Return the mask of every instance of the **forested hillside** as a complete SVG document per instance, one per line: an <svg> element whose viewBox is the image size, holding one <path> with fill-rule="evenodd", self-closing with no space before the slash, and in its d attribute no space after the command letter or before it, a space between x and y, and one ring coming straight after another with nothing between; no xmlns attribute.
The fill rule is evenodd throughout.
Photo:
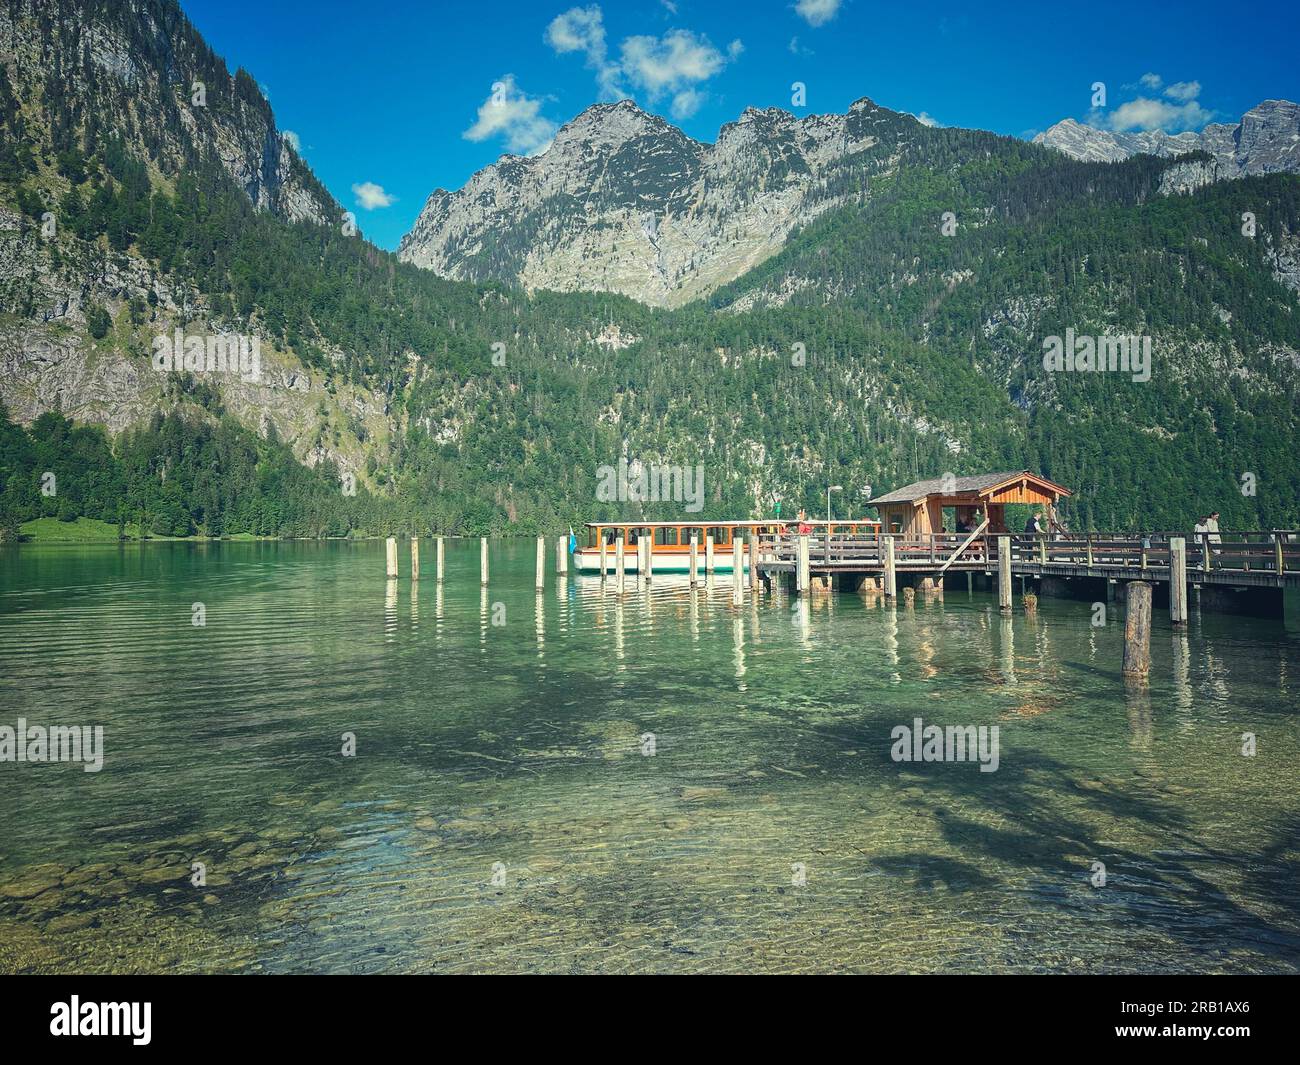
<svg viewBox="0 0 1300 1065"><path fill-rule="evenodd" d="M963 130L927 130L899 115L893 168L850 189L845 204L794 233L781 252L709 298L668 312L610 294L526 292L508 285L445 281L372 246L345 221L296 155L275 190L249 185L221 151L251 110L277 145L273 116L248 75L222 76L207 57L209 134L185 121L194 45L159 66L140 42L194 38L172 0L148 0L139 10L74 0L34 6L59 16L43 23L22 0L7 0L0 34L0 396L9 408L0 436L0 527L41 515L136 523L158 533L329 535L361 531L530 532L615 515L680 516L682 504L615 504L596 500L596 470L623 457L705 468L705 515L735 517L824 506L826 485L879 492L921 477L1028 466L1075 490L1070 516L1077 527L1180 526L1214 506L1230 527L1300 524L1300 460L1294 450L1300 305L1283 280L1295 275L1300 178L1273 174L1162 196L1161 177L1184 163L1140 157L1117 164L1085 164L1026 143ZM175 329L247 332L263 338L264 379L155 371L150 344ZM1043 372L1042 337L1067 330L1151 335L1152 378ZM133 84L86 49L75 28L93 25L129 52L140 73ZM143 137L131 96L151 85L175 139ZM31 57L60 53L78 75L56 89ZM58 498L39 494L45 470L58 473ZM1238 490L1245 472L1256 475L1257 496ZM1255 237L1242 234L1243 211L1259 220ZM341 488L348 473L360 484L356 497Z"/></svg>

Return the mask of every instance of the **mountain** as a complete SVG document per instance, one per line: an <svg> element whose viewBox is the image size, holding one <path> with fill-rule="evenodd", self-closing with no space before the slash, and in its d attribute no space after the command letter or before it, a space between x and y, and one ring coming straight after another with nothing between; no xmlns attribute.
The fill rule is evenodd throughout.
<svg viewBox="0 0 1300 1065"><path fill-rule="evenodd" d="M1079 123L1073 119L1065 119L1034 137L1032 142L1053 148L1075 159L1094 162L1114 162L1139 154L1169 157L1200 151L1212 156L1220 179L1281 172L1300 173L1300 105L1285 100L1268 100L1251 109L1235 124L1209 124L1199 133L1189 131L1171 135L1159 130L1136 133L1112 132Z"/></svg>
<svg viewBox="0 0 1300 1065"><path fill-rule="evenodd" d="M739 276L781 248L792 230L859 195L872 177L889 171L893 155L911 133L925 131L914 119L880 108L864 97L844 115L817 115L799 119L779 109L747 109L738 120L723 127L714 145L696 142L661 118L647 114L630 101L592 106L560 129L547 151L536 157L507 156L479 172L459 191L435 190L399 247L399 258L453 279L514 281L532 289L614 291L654 306L680 306Z"/></svg>
<svg viewBox="0 0 1300 1065"><path fill-rule="evenodd" d="M448 240L475 279L446 278L367 243L292 150L250 74L227 76L172 0L6 0L0 55L0 538L35 517L92 518L160 533L342 535L360 532L534 533L601 518L681 516L674 502L622 503L598 498L598 470L623 458L705 469L704 518L821 507L826 484L888 487L940 474L1031 467L1074 489L1067 516L1078 528L1176 527L1215 507L1229 528L1287 527L1300 522L1300 230L1300 176L1279 172L1206 183L1211 154L1097 163L983 131L931 128L863 100L846 115L797 120L780 112L749 112L707 147L625 103L584 112L541 158L498 162L475 197L452 194L469 235ZM1044 339L1069 333L1150 338L1150 375L1047 372ZM260 344L260 374L157 362L156 345L176 332L209 340L233 333ZM587 288L618 255L650 291L645 301ZM572 292L520 285L517 273L529 264ZM574 264L553 269L541 233ZM683 251L686 233L700 244L693 267ZM57 473L57 496L41 491L45 473ZM193 103L193 81L205 80L206 104Z"/></svg>

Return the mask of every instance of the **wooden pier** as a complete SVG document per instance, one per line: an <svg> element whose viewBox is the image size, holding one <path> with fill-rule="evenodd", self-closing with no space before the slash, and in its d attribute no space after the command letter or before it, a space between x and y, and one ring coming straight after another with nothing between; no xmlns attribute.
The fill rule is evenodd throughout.
<svg viewBox="0 0 1300 1065"><path fill-rule="evenodd" d="M794 574L796 590L804 583L798 577L802 558L811 579L882 578L885 585L906 579L936 582L953 573L978 573L992 577L1003 572L1022 578L1097 578L1120 582L1141 581L1174 585L1171 604L1185 621L1185 588L1217 585L1229 587L1300 588L1300 533L1296 529L1196 535L1185 533L1043 535L939 534L870 536L785 534L758 538L758 568L766 582ZM1000 542L1007 547L1006 567L1001 564Z"/></svg>

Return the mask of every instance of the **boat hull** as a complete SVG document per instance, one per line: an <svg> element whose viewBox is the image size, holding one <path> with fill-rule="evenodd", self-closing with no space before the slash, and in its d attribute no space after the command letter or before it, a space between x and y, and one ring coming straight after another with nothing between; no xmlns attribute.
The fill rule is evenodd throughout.
<svg viewBox="0 0 1300 1065"><path fill-rule="evenodd" d="M670 553L656 550L651 561L651 574L688 574L690 567L689 553ZM598 575L601 571L599 550L589 551L583 548L572 555L576 573ZM734 570L731 551L715 553L714 573L730 573ZM638 570L636 553L634 549L625 554L624 569L625 574L636 574ZM606 559L606 574L618 574L615 551L609 550ZM705 569L705 558L703 550L698 555L697 568L702 575ZM743 571L749 570L747 552L742 564Z"/></svg>

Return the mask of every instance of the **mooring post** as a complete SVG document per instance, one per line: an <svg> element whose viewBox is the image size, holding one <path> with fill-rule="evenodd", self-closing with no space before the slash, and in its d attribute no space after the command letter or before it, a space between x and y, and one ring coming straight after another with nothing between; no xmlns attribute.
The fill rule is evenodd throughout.
<svg viewBox="0 0 1300 1065"><path fill-rule="evenodd" d="M749 583L752 591L758 592L760 587L760 573L758 564L759 554L759 538L756 530L750 529L747 534L749 561Z"/></svg>
<svg viewBox="0 0 1300 1065"><path fill-rule="evenodd" d="M1274 531L1275 565L1275 570L1280 577L1284 572L1283 534L1280 532Z"/></svg>
<svg viewBox="0 0 1300 1065"><path fill-rule="evenodd" d="M618 591L621 593L625 590L625 544L623 536L621 535L617 537L615 547L615 561Z"/></svg>
<svg viewBox="0 0 1300 1065"><path fill-rule="evenodd" d="M647 585L651 583L653 575L654 532L652 528L644 539L645 547L645 560L644 581Z"/></svg>
<svg viewBox="0 0 1300 1065"><path fill-rule="evenodd" d="M705 569L706 575L714 573L715 563L714 557L715 551L714 538L712 534L706 534L705 543Z"/></svg>
<svg viewBox="0 0 1300 1065"><path fill-rule="evenodd" d="M732 546L733 564L733 599L738 602L742 599L744 582L743 539L739 534L741 530L735 529L733 535Z"/></svg>
<svg viewBox="0 0 1300 1065"><path fill-rule="evenodd" d="M884 539L884 592L886 600L895 600L897 593L895 543L893 535L886 535Z"/></svg>
<svg viewBox="0 0 1300 1065"><path fill-rule="evenodd" d="M1184 537L1171 537L1169 542L1170 550L1170 581L1169 606L1171 623L1175 626L1184 626L1188 619L1188 608L1186 566L1186 541Z"/></svg>
<svg viewBox="0 0 1300 1065"><path fill-rule="evenodd" d="M419 537L414 535L411 540L411 581L418 581L420 577Z"/></svg>
<svg viewBox="0 0 1300 1065"><path fill-rule="evenodd" d="M489 582L489 568L488 541L487 537L481 537L480 565L481 573L481 585L487 586Z"/></svg>
<svg viewBox="0 0 1300 1065"><path fill-rule="evenodd" d="M1123 672L1124 676L1144 677L1150 672L1150 640L1152 605L1152 585L1144 581L1134 581L1127 584L1125 638L1123 658Z"/></svg>
<svg viewBox="0 0 1300 1065"><path fill-rule="evenodd" d="M386 573L388 578L396 578L398 575L398 565L397 542L396 537L388 537L386 543Z"/></svg>
<svg viewBox="0 0 1300 1065"><path fill-rule="evenodd" d="M807 595L810 590L810 540L807 534L798 535L797 554L796 581L796 592L801 595Z"/></svg>
<svg viewBox="0 0 1300 1065"><path fill-rule="evenodd" d="M568 572L569 554L569 536L566 534L558 538L557 545L557 574L561 576L567 576Z"/></svg>
<svg viewBox="0 0 1300 1065"><path fill-rule="evenodd" d="M535 586L538 591L544 590L545 564L545 536L538 536L536 544L536 561Z"/></svg>
<svg viewBox="0 0 1300 1065"><path fill-rule="evenodd" d="M637 541L637 583L640 588L646 585L648 576L647 572L648 568L647 555L647 544L645 536L640 536Z"/></svg>
<svg viewBox="0 0 1300 1065"><path fill-rule="evenodd" d="M1201 534L1202 562L1202 570L1208 572L1212 569L1211 556L1211 552L1208 537L1208 533Z"/></svg>
<svg viewBox="0 0 1300 1065"><path fill-rule="evenodd" d="M600 580L602 584L606 582L607 560L607 541L604 535L600 533Z"/></svg>
<svg viewBox="0 0 1300 1065"><path fill-rule="evenodd" d="M1011 540L1009 536L998 536L999 572L999 605L1001 613L1009 615L1012 611L1012 573Z"/></svg>
<svg viewBox="0 0 1300 1065"><path fill-rule="evenodd" d="M698 534L693 533L690 542L689 569L689 582L691 587L696 587L698 579Z"/></svg>
<svg viewBox="0 0 1300 1065"><path fill-rule="evenodd" d="M436 581L441 584L444 580L445 562L445 549L444 538L440 536L436 538Z"/></svg>

